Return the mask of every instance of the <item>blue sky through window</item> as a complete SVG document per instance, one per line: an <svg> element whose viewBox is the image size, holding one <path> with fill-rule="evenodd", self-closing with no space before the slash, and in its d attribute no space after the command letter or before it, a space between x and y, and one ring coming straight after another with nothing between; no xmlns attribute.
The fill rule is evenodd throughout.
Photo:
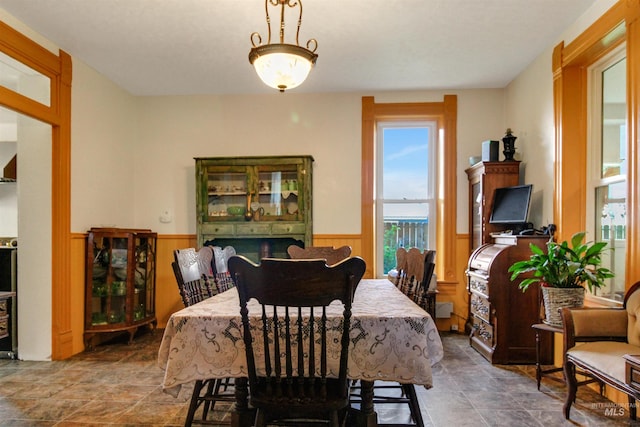
<svg viewBox="0 0 640 427"><path fill-rule="evenodd" d="M430 160L429 155L433 151L429 146L432 127L428 124L421 127L416 123L405 126L395 123L388 126L383 125L379 128L382 134L381 161L381 182L382 189L377 189L382 202L382 224L378 224L380 232L385 231L379 238L384 239L384 244L379 255L381 277L396 265L395 254L398 247L409 248L413 247L424 248L430 247L429 240L430 233L429 214L430 208L429 195L429 164Z"/></svg>
<svg viewBox="0 0 640 427"><path fill-rule="evenodd" d="M428 154L429 128L424 128L412 127L408 128L384 128L383 169L383 198L387 200L425 200L428 195Z"/></svg>

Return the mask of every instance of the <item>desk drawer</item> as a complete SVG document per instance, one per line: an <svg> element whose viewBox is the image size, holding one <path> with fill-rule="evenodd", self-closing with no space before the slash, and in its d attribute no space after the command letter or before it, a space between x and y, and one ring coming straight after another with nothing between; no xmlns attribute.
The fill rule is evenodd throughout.
<svg viewBox="0 0 640 427"><path fill-rule="evenodd" d="M469 291L479 293L485 296L489 296L489 282L472 276L469 276Z"/></svg>
<svg viewBox="0 0 640 427"><path fill-rule="evenodd" d="M473 322L473 333L472 331L473 336L490 348L494 348L494 333L492 325L484 321L480 318L472 314Z"/></svg>
<svg viewBox="0 0 640 427"><path fill-rule="evenodd" d="M477 294L473 293L471 295L471 312L476 316L482 318L486 322L490 322L490 309L491 305L487 299Z"/></svg>

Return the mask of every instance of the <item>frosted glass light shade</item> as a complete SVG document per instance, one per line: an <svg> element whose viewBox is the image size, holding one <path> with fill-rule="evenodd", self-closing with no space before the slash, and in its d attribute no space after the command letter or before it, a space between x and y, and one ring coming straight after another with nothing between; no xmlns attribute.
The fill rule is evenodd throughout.
<svg viewBox="0 0 640 427"><path fill-rule="evenodd" d="M288 89L295 88L304 82L316 61L317 55L307 49L296 45L280 44L272 44L252 48L249 55L249 59L261 80L267 85L282 92Z"/></svg>

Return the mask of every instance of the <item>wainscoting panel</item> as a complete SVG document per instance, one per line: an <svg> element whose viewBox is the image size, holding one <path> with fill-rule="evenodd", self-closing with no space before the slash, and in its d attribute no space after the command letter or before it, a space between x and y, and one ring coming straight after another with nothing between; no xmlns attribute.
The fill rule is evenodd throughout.
<svg viewBox="0 0 640 427"><path fill-rule="evenodd" d="M332 246L336 248L343 246L350 246L352 249L352 256L362 256L362 241L360 235L313 235L313 246Z"/></svg>
<svg viewBox="0 0 640 427"><path fill-rule="evenodd" d="M72 334L72 351L74 355L84 350L83 336L84 330L84 309L85 303L84 299L86 262L86 245L87 233L71 233L70 276L71 276L70 297L70 301L71 307L53 307L53 310L69 310L71 318L70 319Z"/></svg>
<svg viewBox="0 0 640 427"><path fill-rule="evenodd" d="M196 235L159 235L157 245L156 288L156 315L159 328L164 328L171 315L184 307L180 297L177 285L171 264L174 259L173 250L194 247L196 247Z"/></svg>
<svg viewBox="0 0 640 427"><path fill-rule="evenodd" d="M156 296L156 314L159 328L164 328L171 314L183 308L171 266L174 250L196 246L196 236L189 234L179 235L159 235L157 243ZM86 250L86 233L73 233L72 237L71 254L71 301L72 307L56 307L55 309L70 310L73 335L73 353L78 353L84 350L83 336L84 328L84 301ZM468 257L462 256L456 263L459 281L455 282L439 282L440 293L437 301L451 301L454 305L454 312L451 319L438 319L437 323L439 330L449 330L451 324L456 323L460 325L459 330L463 330L467 309L467 297L464 276L464 271ZM325 234L313 236L313 242L314 246L331 246L336 247L347 245L352 247L352 256L362 256L362 240L360 235ZM464 253L464 248L468 248L468 235L458 235L456 244L460 253Z"/></svg>

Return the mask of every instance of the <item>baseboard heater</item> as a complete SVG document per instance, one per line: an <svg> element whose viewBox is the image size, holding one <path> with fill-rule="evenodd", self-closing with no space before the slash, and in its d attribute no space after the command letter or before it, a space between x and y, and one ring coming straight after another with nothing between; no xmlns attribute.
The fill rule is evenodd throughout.
<svg viewBox="0 0 640 427"><path fill-rule="evenodd" d="M436 302L436 318L451 318L451 315L453 311L453 303L451 302Z"/></svg>

